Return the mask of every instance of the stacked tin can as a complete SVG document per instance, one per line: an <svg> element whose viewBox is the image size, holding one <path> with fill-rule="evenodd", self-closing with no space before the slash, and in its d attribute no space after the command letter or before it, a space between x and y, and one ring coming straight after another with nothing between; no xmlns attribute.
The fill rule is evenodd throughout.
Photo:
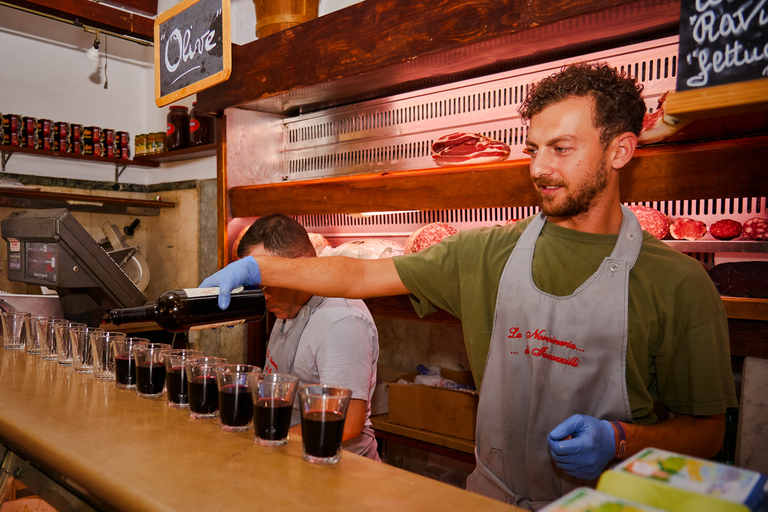
<svg viewBox="0 0 768 512"><path fill-rule="evenodd" d="M14 114L6 114L2 116L3 145L21 147L24 141L22 133L23 125L22 116Z"/></svg>

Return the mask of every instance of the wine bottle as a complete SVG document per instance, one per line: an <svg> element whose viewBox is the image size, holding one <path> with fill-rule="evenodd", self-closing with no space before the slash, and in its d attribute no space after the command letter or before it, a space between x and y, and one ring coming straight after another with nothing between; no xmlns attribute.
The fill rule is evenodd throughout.
<svg viewBox="0 0 768 512"><path fill-rule="evenodd" d="M221 310L218 305L218 288L172 289L161 295L155 303L137 307L109 310L106 321L114 325L150 321L154 321L166 331L179 332L235 325L264 318L266 311L266 304L262 291L258 288L245 290L241 289L233 291L229 307L225 310Z"/></svg>

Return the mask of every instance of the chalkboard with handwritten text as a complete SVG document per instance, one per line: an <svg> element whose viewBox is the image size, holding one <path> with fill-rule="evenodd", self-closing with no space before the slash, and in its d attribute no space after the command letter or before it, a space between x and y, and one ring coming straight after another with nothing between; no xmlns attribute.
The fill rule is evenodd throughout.
<svg viewBox="0 0 768 512"><path fill-rule="evenodd" d="M154 28L155 77L155 96L157 106L163 106L228 79L231 73L231 45L230 0L185 0L157 17Z"/></svg>
<svg viewBox="0 0 768 512"><path fill-rule="evenodd" d="M677 90L681 91L745 81L768 76L768 0L682 0L681 5Z"/></svg>

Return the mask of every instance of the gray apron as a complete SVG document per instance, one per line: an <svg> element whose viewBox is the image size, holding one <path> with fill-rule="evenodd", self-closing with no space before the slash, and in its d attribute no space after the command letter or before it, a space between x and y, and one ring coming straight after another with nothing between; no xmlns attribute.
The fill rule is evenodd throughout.
<svg viewBox="0 0 768 512"><path fill-rule="evenodd" d="M635 216L622 205L623 221L616 245L594 274L569 296L556 296L541 292L533 282L532 265L535 243L546 221L542 214L537 215L523 233L507 262L500 281L493 330L480 394L476 435L476 470L467 479L467 489L528 509L537 510L578 486L588 484L563 473L550 457L547 436L552 429L573 414L584 414L603 419L632 421L625 376L628 336L628 286L629 272L636 260L642 244L642 230Z"/></svg>
<svg viewBox="0 0 768 512"><path fill-rule="evenodd" d="M326 298L313 295L300 310L295 318L282 321L277 323L270 334L266 359L264 367L264 373L274 373L293 374L294 362L300 340L313 311L321 305Z"/></svg>

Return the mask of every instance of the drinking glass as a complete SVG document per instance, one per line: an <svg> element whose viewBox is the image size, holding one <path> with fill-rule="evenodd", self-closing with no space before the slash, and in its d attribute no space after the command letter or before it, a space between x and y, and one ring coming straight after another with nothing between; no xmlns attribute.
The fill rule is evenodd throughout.
<svg viewBox="0 0 768 512"><path fill-rule="evenodd" d="M303 459L312 463L321 464L332 464L338 462L341 456L341 449L346 413L351 395L351 390L340 386L319 384L308 384L300 387L298 391L301 415L302 429Z"/></svg>
<svg viewBox="0 0 768 512"><path fill-rule="evenodd" d="M65 366L71 366L73 363L73 357L71 337L70 333L72 328L82 327L86 327L85 323L72 322L68 320L54 320L54 328L56 340L57 352L57 358L58 364Z"/></svg>
<svg viewBox="0 0 768 512"><path fill-rule="evenodd" d="M219 418L221 430L232 432L244 431L251 428L253 420L253 404L249 376L260 373L262 369L254 365L236 364L224 364L215 368L219 398Z"/></svg>
<svg viewBox="0 0 768 512"><path fill-rule="evenodd" d="M42 349L42 342L45 335L46 335L45 330L46 327L45 322L52 320L52 316L34 315L30 317L30 333L28 337L26 346L28 354L37 355L41 355Z"/></svg>
<svg viewBox="0 0 768 512"><path fill-rule="evenodd" d="M112 346L114 340L126 338L126 334L119 332L103 330L99 332L93 332L90 336L90 341L93 358L93 375L97 380L115 380L115 364L114 353Z"/></svg>
<svg viewBox="0 0 768 512"><path fill-rule="evenodd" d="M263 446L275 446L282 445L287 443L296 391L299 378L288 374L269 374L261 373L249 377L254 408L255 442Z"/></svg>
<svg viewBox="0 0 768 512"><path fill-rule="evenodd" d="M218 392L215 373L215 367L228 363L225 358L203 356L185 361L185 367L188 386L189 414L192 419L215 418L218 414Z"/></svg>
<svg viewBox="0 0 768 512"><path fill-rule="evenodd" d="M41 329L39 333L40 335L39 341L41 350L40 355L43 360L53 361L57 360L57 347L54 326L55 319L51 318L50 320L43 320L39 322Z"/></svg>
<svg viewBox="0 0 768 512"><path fill-rule="evenodd" d="M136 369L136 385L137 395L144 398L153 398L163 396L165 386L166 368L163 359L163 352L171 348L171 344L161 343L147 343L145 344L138 344L133 347L133 351Z"/></svg>
<svg viewBox="0 0 768 512"><path fill-rule="evenodd" d="M140 344L148 344L150 339L138 337L127 337L120 339L115 339L112 344L114 354L115 366L115 379L116 387L122 389L135 389L136 385L136 373L135 362L133 354L133 346Z"/></svg>
<svg viewBox="0 0 768 512"><path fill-rule="evenodd" d="M91 334L98 332L103 332L103 329L88 327L72 327L70 330L70 335L72 346L73 361L72 365L75 371L79 373L93 373L93 355L89 338Z"/></svg>
<svg viewBox="0 0 768 512"><path fill-rule="evenodd" d="M166 389L167 403L169 407L180 408L188 407L188 390L186 374L184 363L189 359L203 356L203 351L191 349L172 349L164 351L163 355L166 368Z"/></svg>
<svg viewBox="0 0 768 512"><path fill-rule="evenodd" d="M3 312L0 316L2 322L3 336L4 340L3 345L5 349L20 350L24 350L29 334L29 320L30 314L25 312Z"/></svg>

